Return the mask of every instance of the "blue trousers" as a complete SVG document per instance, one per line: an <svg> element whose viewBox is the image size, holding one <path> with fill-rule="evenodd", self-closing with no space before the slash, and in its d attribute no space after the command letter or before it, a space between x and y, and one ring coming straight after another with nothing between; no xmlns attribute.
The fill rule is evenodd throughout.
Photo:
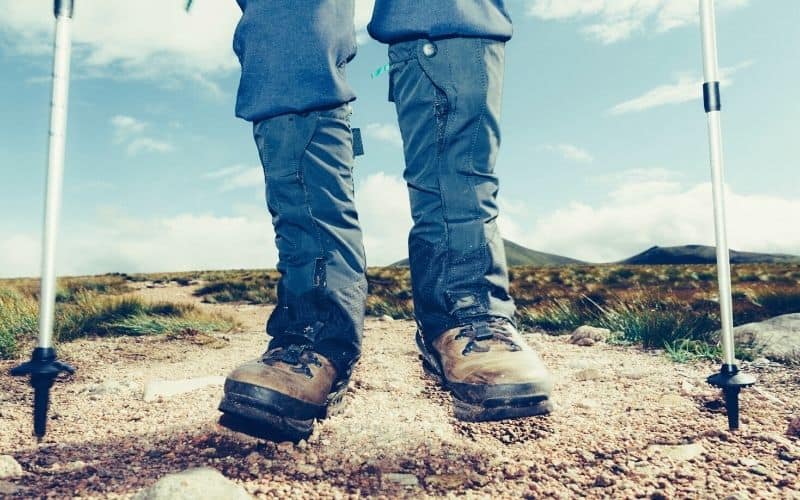
<svg viewBox="0 0 800 500"><path fill-rule="evenodd" d="M366 293L364 246L353 197L353 150L349 104L355 97L344 79L346 63L355 56L352 0L238 0L244 11L233 44L242 64L242 77L237 102L237 115L251 121L265 174L267 205L272 216L279 256L278 303L267 324L271 348L296 343L308 343L331 360L343 377L359 355ZM464 0L425 2L410 0L378 0L369 29L372 36L389 44L390 97L397 109L406 162L404 177L408 185L414 224L408 239L416 321L429 341L446 330L489 315L514 319L515 305L508 292L508 276L502 240L496 224L498 180L493 170L500 141L500 117L505 43L511 35L511 24L501 0Z"/></svg>

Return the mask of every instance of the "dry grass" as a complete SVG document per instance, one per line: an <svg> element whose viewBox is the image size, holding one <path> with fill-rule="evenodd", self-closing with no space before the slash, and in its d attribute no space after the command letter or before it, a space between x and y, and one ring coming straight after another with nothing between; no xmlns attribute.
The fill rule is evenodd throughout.
<svg viewBox="0 0 800 500"><path fill-rule="evenodd" d="M605 326L616 332L615 340L666 350L676 360L714 357L718 351L712 332L720 328L715 267L711 265L666 265L662 266L610 265L571 265L559 267L518 267L510 269L511 291L517 303L520 323L524 328L540 329L555 334L565 333L583 324ZM194 294L209 302L238 302L267 305L276 301L275 290L279 275L276 270L229 270L131 275L120 274L63 280L59 294L60 304L95 303L95 296L120 294L128 290L130 282L149 281L156 283L201 284ZM741 264L732 267L735 324L763 320L778 315L800 311L800 264ZM370 293L367 303L367 314L375 316L389 315L395 318L413 318L413 301L408 267L369 268L367 275ZM24 299L0 295L4 305L0 321L7 325L0 332L0 356L9 339L25 334L36 327L28 320L36 307L29 302L38 293L35 280L13 280L0 284L17 291ZM108 334L136 334L141 331L167 331L184 323L165 321L159 313L139 310L135 304L117 303L99 303L89 317L115 317L121 311L134 317L151 319L133 322L121 321L108 328ZM103 321L68 320L73 324L89 325L72 331L106 332Z"/></svg>
<svg viewBox="0 0 800 500"><path fill-rule="evenodd" d="M56 319L54 333L58 340L67 341L90 336L134 336L160 334L179 335L183 332L208 333L214 331L228 331L235 327L235 321L229 318L204 312L191 304L149 303L135 297L121 295L130 290L127 279L122 276L101 276L99 277L71 278L60 280L57 294ZM14 357L23 344L32 342L38 328L38 283L34 280L8 280L0 283L0 359Z"/></svg>

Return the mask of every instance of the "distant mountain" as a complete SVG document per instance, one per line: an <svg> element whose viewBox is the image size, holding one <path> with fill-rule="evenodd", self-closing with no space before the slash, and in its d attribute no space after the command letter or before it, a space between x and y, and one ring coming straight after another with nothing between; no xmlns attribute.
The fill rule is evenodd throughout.
<svg viewBox="0 0 800 500"><path fill-rule="evenodd" d="M507 260L509 266L555 266L571 264L585 264L585 262L570 258L552 254L536 251L504 239L504 243ZM392 264L393 267L408 267L408 258Z"/></svg>
<svg viewBox="0 0 800 500"><path fill-rule="evenodd" d="M716 260L715 247L699 245L683 245L685 246L663 247L655 246L641 253L616 263L622 264L648 265L691 264L714 264ZM746 252L731 250L730 255L732 264L757 263L800 263L800 256Z"/></svg>

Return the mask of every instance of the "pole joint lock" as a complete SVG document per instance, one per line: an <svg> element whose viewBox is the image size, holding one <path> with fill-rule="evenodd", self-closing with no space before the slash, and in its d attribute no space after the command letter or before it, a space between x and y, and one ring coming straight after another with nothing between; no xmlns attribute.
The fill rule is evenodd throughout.
<svg viewBox="0 0 800 500"><path fill-rule="evenodd" d="M703 84L704 105L706 114L713 111L721 111L720 83L717 81L715 82L707 82Z"/></svg>
<svg viewBox="0 0 800 500"><path fill-rule="evenodd" d="M74 0L54 0L54 14L56 18L64 16L72 18L74 13Z"/></svg>

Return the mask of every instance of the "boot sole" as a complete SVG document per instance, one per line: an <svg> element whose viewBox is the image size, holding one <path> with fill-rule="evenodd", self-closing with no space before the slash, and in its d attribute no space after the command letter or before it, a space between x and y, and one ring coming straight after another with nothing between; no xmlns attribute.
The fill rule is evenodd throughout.
<svg viewBox="0 0 800 500"><path fill-rule="evenodd" d="M424 356L420 355L423 367L425 373L434 380L444 389L450 392L453 402L454 413L457 419L469 422L495 421L550 414L554 408L547 394L540 394L513 396L487 399L479 403L469 402L459 399L441 374Z"/></svg>
<svg viewBox="0 0 800 500"><path fill-rule="evenodd" d="M242 394L230 393L225 393L218 409L224 414L219 418L219 423L230 430L246 434L255 437L277 442L288 441L297 442L307 438L311 435L316 420L329 417L341 412L345 405L345 394L347 390L346 382L342 388L330 394L323 414L317 418L303 419L297 419L280 413L278 408L265 405L260 401Z"/></svg>

